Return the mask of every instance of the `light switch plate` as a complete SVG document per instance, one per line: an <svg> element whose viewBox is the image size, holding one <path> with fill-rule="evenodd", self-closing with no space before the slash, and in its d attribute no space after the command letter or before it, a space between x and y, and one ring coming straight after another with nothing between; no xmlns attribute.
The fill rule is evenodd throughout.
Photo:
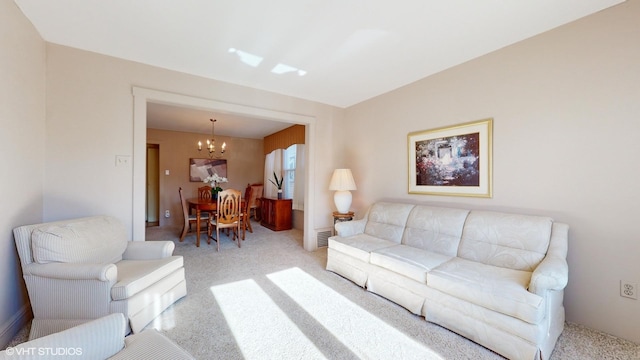
<svg viewBox="0 0 640 360"><path fill-rule="evenodd" d="M116 167L127 166L130 164L130 156L126 155L116 155L115 163Z"/></svg>

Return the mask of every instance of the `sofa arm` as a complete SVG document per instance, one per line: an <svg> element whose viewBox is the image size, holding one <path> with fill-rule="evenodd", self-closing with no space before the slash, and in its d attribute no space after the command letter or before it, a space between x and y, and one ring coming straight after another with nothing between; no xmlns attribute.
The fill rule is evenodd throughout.
<svg viewBox="0 0 640 360"><path fill-rule="evenodd" d="M127 247L123 255L123 260L150 260L164 258L172 256L175 246L175 244L171 241L129 241Z"/></svg>
<svg viewBox="0 0 640 360"><path fill-rule="evenodd" d="M363 219L344 222L339 222L335 224L335 229L338 235L338 236L345 237L363 233L366 225L367 220L364 217Z"/></svg>
<svg viewBox="0 0 640 360"><path fill-rule="evenodd" d="M122 313L115 313L60 332L29 341L0 352L0 358L13 359L38 359L55 358L60 353L47 353L63 348L69 356L58 356L62 358L103 359L109 358L124 348L125 338L126 321Z"/></svg>
<svg viewBox="0 0 640 360"><path fill-rule="evenodd" d="M568 249L568 225L560 223L553 223L552 232L549 246L546 257L543 260L533 272L529 286L529 291L543 297L546 290L561 290L565 288L568 282L568 264L566 260Z"/></svg>
<svg viewBox="0 0 640 360"><path fill-rule="evenodd" d="M544 292L548 290L561 290L565 288L568 282L568 265L565 259L560 258L556 256L547 256L543 262L536 268L532 275L529 287L530 292L545 297Z"/></svg>
<svg viewBox="0 0 640 360"><path fill-rule="evenodd" d="M110 282L115 283L117 279L117 267L113 264L94 264L72 263L54 263L40 264L32 263L23 267L23 276L34 276L52 279L63 280L96 280L104 282Z"/></svg>

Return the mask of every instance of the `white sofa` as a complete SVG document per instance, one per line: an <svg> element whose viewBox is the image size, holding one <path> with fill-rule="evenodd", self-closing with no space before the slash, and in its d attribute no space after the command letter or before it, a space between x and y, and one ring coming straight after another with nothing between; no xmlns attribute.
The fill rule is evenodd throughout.
<svg viewBox="0 0 640 360"><path fill-rule="evenodd" d="M415 314L424 316L426 320L443 326L476 342L510 359L548 359L564 326L563 293L568 280L568 266L566 260L568 245L568 226L546 217L385 202L372 204L362 219L336 224L337 236L329 237L327 269L338 274L371 291L399 304Z"/></svg>
<svg viewBox="0 0 640 360"><path fill-rule="evenodd" d="M186 295L186 283L182 256L172 256L175 245L172 241L128 241L125 226L116 218L105 215L54 222L21 226L14 229L14 236L34 317L31 328L30 339L48 335L112 313L122 313L127 319L126 331L138 332L169 306Z"/></svg>
<svg viewBox="0 0 640 360"><path fill-rule="evenodd" d="M121 359L150 360L168 359L172 360L195 359L190 354L159 332L153 329L147 329L137 334L125 337L126 321L122 313L114 313L57 333L52 334L14 346L0 352L0 359L12 360L19 359L25 360L32 359L84 359L99 360L104 359L117 360Z"/></svg>

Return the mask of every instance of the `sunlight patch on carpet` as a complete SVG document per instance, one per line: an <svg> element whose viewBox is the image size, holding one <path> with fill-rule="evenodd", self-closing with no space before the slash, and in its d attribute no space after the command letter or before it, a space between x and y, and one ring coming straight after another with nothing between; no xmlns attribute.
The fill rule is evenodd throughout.
<svg viewBox="0 0 640 360"><path fill-rule="evenodd" d="M302 270L298 268L293 268L266 275L269 279L290 297L360 358L379 359L443 359L438 354L379 319Z"/></svg>
<svg viewBox="0 0 640 360"><path fill-rule="evenodd" d="M242 353L245 359L282 359L286 358L309 359L326 359L318 349L297 327L288 317L252 279L235 282L211 287L211 291L220 307ZM215 329L212 329L211 341L215 341Z"/></svg>
<svg viewBox="0 0 640 360"><path fill-rule="evenodd" d="M173 329L176 325L175 315L175 311L174 307L169 307L163 311L162 310L158 311L161 315L154 318L151 322L147 327L153 328L159 331L165 331ZM156 302L155 306L157 307L159 306Z"/></svg>

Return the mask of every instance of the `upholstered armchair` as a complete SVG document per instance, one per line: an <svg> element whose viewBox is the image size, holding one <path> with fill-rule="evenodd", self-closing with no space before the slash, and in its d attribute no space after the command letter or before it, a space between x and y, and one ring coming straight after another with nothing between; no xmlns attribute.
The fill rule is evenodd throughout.
<svg viewBox="0 0 640 360"><path fill-rule="evenodd" d="M159 332L153 329L148 329L138 334L125 337L126 320L122 314L116 313L99 318L66 330L23 343L0 352L0 359L43 359L50 358L73 359L131 359L140 360L147 359L151 360L162 359L195 359L190 354ZM51 351L53 355L48 355L46 351Z"/></svg>
<svg viewBox="0 0 640 360"><path fill-rule="evenodd" d="M170 241L128 241L125 226L117 219L107 215L47 223L21 226L14 229L14 236L34 317L31 328L30 340L60 331L112 313L122 313L127 320L126 331L137 333L169 306L186 295L186 284L182 256L172 256L175 245Z"/></svg>

